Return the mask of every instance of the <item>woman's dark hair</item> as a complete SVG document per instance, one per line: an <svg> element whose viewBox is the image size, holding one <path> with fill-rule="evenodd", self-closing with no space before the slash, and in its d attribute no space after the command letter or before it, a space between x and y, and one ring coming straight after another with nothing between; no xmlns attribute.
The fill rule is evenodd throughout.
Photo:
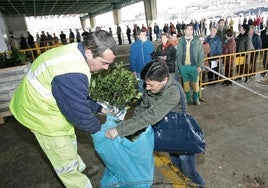
<svg viewBox="0 0 268 188"><path fill-rule="evenodd" d="M241 25L241 26L245 32L244 35L247 35L249 30L249 28L247 24L245 24Z"/></svg>
<svg viewBox="0 0 268 188"><path fill-rule="evenodd" d="M187 25L186 23L185 29L188 27L190 27L194 28L194 25L192 23L188 23Z"/></svg>
<svg viewBox="0 0 268 188"><path fill-rule="evenodd" d="M90 32L86 37L86 38L84 42L84 47L85 49L89 49L92 51L93 57L93 58L98 57L102 57L103 52L108 49L112 50L112 51L116 56L117 49L117 45L115 40L112 35L108 32L104 30L96 30L98 31Z"/></svg>
<svg viewBox="0 0 268 188"><path fill-rule="evenodd" d="M137 33L135 34L140 35L141 32L146 32L148 31L144 28L139 29L138 27L137 32Z"/></svg>
<svg viewBox="0 0 268 188"><path fill-rule="evenodd" d="M233 35L233 30L232 29L228 29L226 32L226 34L228 37L232 37Z"/></svg>
<svg viewBox="0 0 268 188"><path fill-rule="evenodd" d="M167 65L163 60L159 59L156 59L152 61L145 66L141 73L141 79L146 80L159 81L159 82L163 81L166 77L169 77L169 71Z"/></svg>

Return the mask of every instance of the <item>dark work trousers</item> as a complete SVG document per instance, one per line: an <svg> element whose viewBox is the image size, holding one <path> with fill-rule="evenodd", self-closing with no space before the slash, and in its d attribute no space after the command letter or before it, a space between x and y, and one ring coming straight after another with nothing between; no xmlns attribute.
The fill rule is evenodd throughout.
<svg viewBox="0 0 268 188"><path fill-rule="evenodd" d="M121 33L116 35L118 36L118 39L119 45L122 45L122 38Z"/></svg>
<svg viewBox="0 0 268 188"><path fill-rule="evenodd" d="M264 70L268 70L268 60L267 51L264 51L263 54L263 66Z"/></svg>
<svg viewBox="0 0 268 188"><path fill-rule="evenodd" d="M251 52L250 55L250 66L249 73L255 73L256 71L256 65L259 52Z"/></svg>
<svg viewBox="0 0 268 188"><path fill-rule="evenodd" d="M208 80L210 81L217 80L218 79L218 75L214 74L213 72L209 71L208 74ZM219 62L217 66L217 67L212 68L214 71L219 72ZM211 61L209 61L209 65L211 68Z"/></svg>

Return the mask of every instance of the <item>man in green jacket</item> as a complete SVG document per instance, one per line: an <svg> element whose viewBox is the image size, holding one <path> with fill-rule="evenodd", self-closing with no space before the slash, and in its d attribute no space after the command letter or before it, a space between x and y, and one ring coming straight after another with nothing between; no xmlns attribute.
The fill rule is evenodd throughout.
<svg viewBox="0 0 268 188"><path fill-rule="evenodd" d="M185 36L180 39L177 48L177 52L176 52L178 67L180 71L182 78L183 86L186 96L188 104L191 104L193 101L195 105L200 105L199 98L199 73L201 72L203 65L204 56L202 43L201 42L197 36L193 36L193 25L189 24L185 26ZM192 82L193 86L193 94L191 98L190 86L190 82Z"/></svg>

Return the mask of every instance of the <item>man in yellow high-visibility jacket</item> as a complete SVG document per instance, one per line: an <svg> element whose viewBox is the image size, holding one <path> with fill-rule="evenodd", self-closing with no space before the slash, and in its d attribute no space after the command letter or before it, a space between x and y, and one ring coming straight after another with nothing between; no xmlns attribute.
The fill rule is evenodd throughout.
<svg viewBox="0 0 268 188"><path fill-rule="evenodd" d="M92 187L90 180L86 175L95 175L98 171L97 165L87 170L85 164L77 153L77 144L76 140L75 127L93 134L100 130L101 124L95 115L98 111L106 114L109 112L89 97L89 89L91 73L95 73L108 68L115 58L117 45L112 36L106 31L100 30L89 33L85 41L78 43L74 43L54 48L40 55L32 64L15 93L10 103L10 110L17 120L34 134L43 150L53 166L58 176L66 187L88 188ZM88 170L84 175L82 171Z"/></svg>

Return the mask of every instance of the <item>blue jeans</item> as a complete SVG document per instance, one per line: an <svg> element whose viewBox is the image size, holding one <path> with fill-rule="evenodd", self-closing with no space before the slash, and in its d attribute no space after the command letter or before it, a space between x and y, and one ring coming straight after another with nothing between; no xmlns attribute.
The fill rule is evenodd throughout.
<svg viewBox="0 0 268 188"><path fill-rule="evenodd" d="M142 92L143 94L144 90L144 80L141 79L141 74L140 73L136 73L137 78L139 79L138 88L139 92Z"/></svg>
<svg viewBox="0 0 268 188"><path fill-rule="evenodd" d="M205 187L205 183L197 171L196 166L195 160L195 156L194 154L188 155L181 155L174 153L169 153L171 160L174 166L181 170L182 173L186 176L194 183L199 185L199 187Z"/></svg>

